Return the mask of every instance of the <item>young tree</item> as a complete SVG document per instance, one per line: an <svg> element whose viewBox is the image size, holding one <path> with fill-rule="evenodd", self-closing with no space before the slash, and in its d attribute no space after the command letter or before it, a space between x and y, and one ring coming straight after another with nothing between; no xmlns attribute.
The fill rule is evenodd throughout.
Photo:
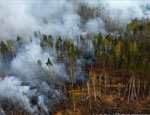
<svg viewBox="0 0 150 115"><path fill-rule="evenodd" d="M53 37L50 35L49 34L47 42L50 47L53 48Z"/></svg>
<svg viewBox="0 0 150 115"><path fill-rule="evenodd" d="M46 46L44 42L41 42L40 45L43 50L44 50L45 46Z"/></svg>
<svg viewBox="0 0 150 115"><path fill-rule="evenodd" d="M21 37L19 36L17 36L17 40L16 40L18 43L20 47L21 44Z"/></svg>
<svg viewBox="0 0 150 115"><path fill-rule="evenodd" d="M47 42L47 36L45 35L43 35L43 41L46 42Z"/></svg>
<svg viewBox="0 0 150 115"><path fill-rule="evenodd" d="M81 49L84 50L85 38L84 39L82 35L80 35L80 51Z"/></svg>
<svg viewBox="0 0 150 115"><path fill-rule="evenodd" d="M114 49L114 53L115 53L114 57L115 61L114 59L116 65L118 66L120 64L116 63L119 62L120 57L121 53L122 46L122 42L119 40L117 44L115 45Z"/></svg>
<svg viewBox="0 0 150 115"><path fill-rule="evenodd" d="M97 39L97 44L100 49L101 42L102 44L103 37L101 33L99 33Z"/></svg>
<svg viewBox="0 0 150 115"><path fill-rule="evenodd" d="M98 47L96 39L93 40L94 53L94 57L96 60L96 64L97 62L96 56L98 52Z"/></svg>
<svg viewBox="0 0 150 115"><path fill-rule="evenodd" d="M77 57L79 56L79 52L77 47L73 44L72 40L69 40L67 44L67 48L68 52L67 53L69 60L69 66L70 74L72 82L72 98L73 100L74 112L76 107L75 100L75 98L74 91L75 93L74 88L74 73L76 69L76 65Z"/></svg>
<svg viewBox="0 0 150 115"><path fill-rule="evenodd" d="M46 65L47 65L49 69L50 75L51 84L53 84L53 79L51 69L52 64L53 65L49 58L48 59L46 63Z"/></svg>
<svg viewBox="0 0 150 115"><path fill-rule="evenodd" d="M61 57L61 60L63 60L63 55L62 48L63 46L61 37L59 36L56 42L55 47L57 55L58 61Z"/></svg>
<svg viewBox="0 0 150 115"><path fill-rule="evenodd" d="M108 59L109 51L111 47L111 46L110 42L109 37L106 36L105 40L104 38L104 56L105 54L104 58L106 56L105 64L108 64Z"/></svg>
<svg viewBox="0 0 150 115"><path fill-rule="evenodd" d="M40 80L42 81L41 68L42 64L41 60L38 60L37 62L39 66L40 72Z"/></svg>
<svg viewBox="0 0 150 115"><path fill-rule="evenodd" d="M66 65L67 63L67 41L65 41L64 40L63 45L64 57L66 57Z"/></svg>
<svg viewBox="0 0 150 115"><path fill-rule="evenodd" d="M8 56L7 58L8 49L7 45L2 41L1 40L0 46L0 50L2 54L3 54L6 60L7 63L8 61Z"/></svg>
<svg viewBox="0 0 150 115"><path fill-rule="evenodd" d="M7 42L8 46L10 48L13 58L15 56L13 44L12 40L8 40Z"/></svg>

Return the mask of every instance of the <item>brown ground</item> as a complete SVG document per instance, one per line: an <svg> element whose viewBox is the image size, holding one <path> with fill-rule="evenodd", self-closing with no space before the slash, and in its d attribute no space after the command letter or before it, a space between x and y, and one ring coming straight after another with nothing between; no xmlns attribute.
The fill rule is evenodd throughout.
<svg viewBox="0 0 150 115"><path fill-rule="evenodd" d="M73 112L73 105L71 100L71 96L70 95L70 100L66 101L59 106L57 110L58 111L56 115L87 115L110 114L121 113L128 114L135 113L133 114L140 113L150 113L150 101L148 98L148 87L145 88L145 90L144 90L144 86L141 84L139 92L139 97L137 101L137 96L134 96L132 100L131 98L128 103L129 86L128 88L127 85L129 78L125 81L123 77L111 76L107 74L105 75L99 74L94 72L91 73L90 73L94 80L94 76L95 78L96 96L96 100L95 101L94 92L93 82L94 81L90 80L90 92L91 96L89 99L88 92L87 83L83 84L82 86L78 87L75 90L76 110L77 111ZM136 93L138 90L138 79L137 78L135 82L136 88L135 86ZM100 75L102 76L101 79L101 85L98 84L100 84L100 80L99 77ZM102 91L101 89L101 95L100 92L100 87L101 86ZM123 98L125 93L126 90L126 92L125 98ZM90 106L90 99L91 101L91 109ZM126 89L126 87L127 88L127 92Z"/></svg>

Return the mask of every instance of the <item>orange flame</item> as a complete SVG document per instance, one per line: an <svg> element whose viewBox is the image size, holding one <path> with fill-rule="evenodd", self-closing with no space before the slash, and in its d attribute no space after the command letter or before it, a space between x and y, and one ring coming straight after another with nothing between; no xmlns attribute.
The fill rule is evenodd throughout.
<svg viewBox="0 0 150 115"><path fill-rule="evenodd" d="M64 93L72 93L72 91L64 91Z"/></svg>

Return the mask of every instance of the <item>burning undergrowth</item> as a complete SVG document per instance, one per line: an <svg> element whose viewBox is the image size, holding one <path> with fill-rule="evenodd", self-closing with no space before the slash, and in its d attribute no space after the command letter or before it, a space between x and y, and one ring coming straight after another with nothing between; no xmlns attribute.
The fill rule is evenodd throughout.
<svg viewBox="0 0 150 115"><path fill-rule="evenodd" d="M84 0L79 1L79 0L74 1L70 0L61 0L55 1L51 0L47 1L33 1L18 0L14 1L6 0L0 0L0 41L1 39L0 47L1 50L0 57L0 113L5 115L5 111L16 110L21 109L32 114L44 113L45 114L54 113L56 106L63 100L68 98L64 94L68 89L68 83L73 85L76 84L82 84L88 80L88 73L85 66L93 64L94 52L92 42L100 31L104 37L109 32L118 32L121 26L125 27L127 23L128 23L135 18L140 19L149 17L149 5L148 1L143 2L131 1L125 1L126 6L120 7L123 5L121 1L116 2L117 6L111 1L104 2Z"/></svg>

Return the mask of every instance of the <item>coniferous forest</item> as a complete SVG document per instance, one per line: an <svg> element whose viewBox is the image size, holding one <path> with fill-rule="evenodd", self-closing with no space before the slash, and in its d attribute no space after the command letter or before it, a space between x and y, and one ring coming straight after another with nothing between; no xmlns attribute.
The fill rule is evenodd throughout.
<svg viewBox="0 0 150 115"><path fill-rule="evenodd" d="M38 6L34 6L35 2L31 3L21 2L25 8L11 15L11 10L17 11L18 5L11 6L9 11L8 2L12 5L17 2L11 2L8 0L5 2L0 2L0 11L0 61L0 115L79 115L118 114L146 114L150 113L150 30L150 4L146 0L142 2L133 1L123 2L114 2L110 0L107 4L96 0L94 4L89 1L70 1L64 0L56 2L47 1L41 2ZM115 4L119 4L121 7L114 5ZM114 6L116 9L112 10Z"/></svg>

